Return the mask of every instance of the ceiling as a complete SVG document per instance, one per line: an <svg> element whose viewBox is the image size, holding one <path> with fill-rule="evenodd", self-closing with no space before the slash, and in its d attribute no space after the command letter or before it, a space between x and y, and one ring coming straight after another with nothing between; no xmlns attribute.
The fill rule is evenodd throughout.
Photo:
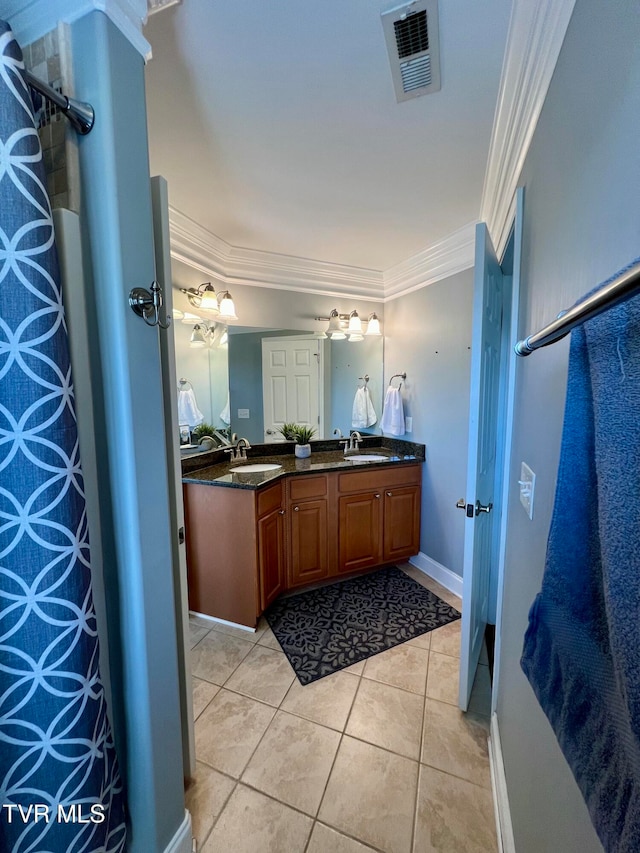
<svg viewBox="0 0 640 853"><path fill-rule="evenodd" d="M170 205L232 246L384 271L443 240L478 217L512 0L439 0L442 88L439 92L396 103L379 12L398 5L391 0L318 0L311 2L248 0L185 0L150 17L144 33L154 51L146 71L151 171L168 179Z"/></svg>

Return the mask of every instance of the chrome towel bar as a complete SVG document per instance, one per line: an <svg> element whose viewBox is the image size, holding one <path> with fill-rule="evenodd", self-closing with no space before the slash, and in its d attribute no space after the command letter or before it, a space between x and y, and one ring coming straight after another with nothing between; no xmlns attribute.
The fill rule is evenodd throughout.
<svg viewBox="0 0 640 853"><path fill-rule="evenodd" d="M638 259L601 287L567 310L560 313L556 319L539 331L518 342L514 348L516 355L523 357L542 347L552 344L564 337L576 326L625 301L640 291L640 259Z"/></svg>

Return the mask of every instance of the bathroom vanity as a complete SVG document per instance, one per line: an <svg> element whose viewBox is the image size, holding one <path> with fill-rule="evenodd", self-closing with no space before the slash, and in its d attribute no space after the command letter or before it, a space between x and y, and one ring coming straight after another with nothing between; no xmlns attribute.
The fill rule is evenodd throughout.
<svg viewBox="0 0 640 853"><path fill-rule="evenodd" d="M345 457L332 442L320 442L308 460L295 459L290 445L264 445L253 449L247 462L278 465L271 470L244 473L242 463L214 460L183 460L183 474L189 597L189 608L193 611L253 628L262 612L282 593L329 580L336 580L409 557L419 552L421 480L425 446L373 436L365 441L360 453Z"/></svg>

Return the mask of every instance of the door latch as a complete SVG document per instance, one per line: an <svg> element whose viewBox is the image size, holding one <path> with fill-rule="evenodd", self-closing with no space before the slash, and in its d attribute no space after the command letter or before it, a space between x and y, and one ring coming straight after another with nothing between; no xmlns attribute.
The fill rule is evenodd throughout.
<svg viewBox="0 0 640 853"><path fill-rule="evenodd" d="M473 504L466 504L465 499L461 497L456 503L456 507L465 510L467 518L474 518L474 508Z"/></svg>
<svg viewBox="0 0 640 853"><path fill-rule="evenodd" d="M481 513L490 513L493 507L493 503L490 502L488 505L482 505L478 499L475 505L475 515L477 516Z"/></svg>
<svg viewBox="0 0 640 853"><path fill-rule="evenodd" d="M184 544L185 540L185 532L184 527L180 527L178 531L178 533L179 545Z"/></svg>

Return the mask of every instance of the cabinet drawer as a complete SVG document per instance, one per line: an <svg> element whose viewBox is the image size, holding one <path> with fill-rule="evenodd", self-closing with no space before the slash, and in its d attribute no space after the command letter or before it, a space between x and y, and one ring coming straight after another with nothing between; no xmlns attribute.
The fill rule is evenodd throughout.
<svg viewBox="0 0 640 853"><path fill-rule="evenodd" d="M339 474L338 486L341 493L381 489L403 485L418 485L421 481L421 469L420 465L405 465L384 469L376 469Z"/></svg>
<svg viewBox="0 0 640 853"><path fill-rule="evenodd" d="M258 491L257 496L257 516L261 517L282 505L282 483L279 482L263 490Z"/></svg>
<svg viewBox="0 0 640 853"><path fill-rule="evenodd" d="M289 493L290 501L296 501L314 498L325 497L327 494L327 475L315 475L313 476L296 476L291 478L289 482Z"/></svg>

